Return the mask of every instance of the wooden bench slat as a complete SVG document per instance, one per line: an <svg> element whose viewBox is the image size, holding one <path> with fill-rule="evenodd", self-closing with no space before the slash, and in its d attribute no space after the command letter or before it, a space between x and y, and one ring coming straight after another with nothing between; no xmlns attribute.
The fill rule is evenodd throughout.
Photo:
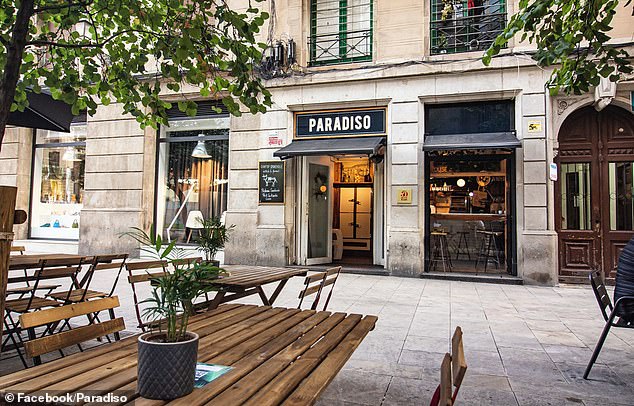
<svg viewBox="0 0 634 406"><path fill-rule="evenodd" d="M336 348L328 354L324 360L304 379L295 390L282 404L285 405L301 405L310 404L315 401L327 386L331 382L347 361L366 335L374 328L377 318L374 316L365 316ZM303 357L296 362L300 363L309 362L311 359Z"/></svg>
<svg viewBox="0 0 634 406"><path fill-rule="evenodd" d="M26 354L30 357L35 357L53 351L65 348L69 346L100 337L116 332L124 330L125 326L123 318L117 318L113 320L108 320L101 323L93 324L76 328L51 335L27 341L24 344Z"/></svg>
<svg viewBox="0 0 634 406"><path fill-rule="evenodd" d="M65 320L70 318L98 312L104 310L116 308L120 305L119 300L117 296L107 298L66 305L34 312L23 314L19 318L22 328L28 328L40 326L51 323L56 321Z"/></svg>
<svg viewBox="0 0 634 406"><path fill-rule="evenodd" d="M166 272L155 272L153 273L148 273L128 276L128 282L131 283L139 283L151 281L153 279L164 277L170 274Z"/></svg>
<svg viewBox="0 0 634 406"><path fill-rule="evenodd" d="M112 263L99 263L94 266L94 270L96 271L114 269L120 269L123 265L124 267L124 263L120 262L114 262Z"/></svg>
<svg viewBox="0 0 634 406"><path fill-rule="evenodd" d="M268 351L266 346L273 340L284 334L293 334L288 332L294 329L303 330L305 327L301 324L306 320L313 316L310 313L298 312L279 322L272 328L262 331L248 339L216 356L213 358L214 362L224 365L229 364L234 364L249 354L258 352L265 346L264 351ZM317 320L313 319L311 323Z"/></svg>
<svg viewBox="0 0 634 406"><path fill-rule="evenodd" d="M451 357L449 353L445 353L443 360L441 364L440 375L440 395L439 406L452 406L452 389L451 366Z"/></svg>
<svg viewBox="0 0 634 406"><path fill-rule="evenodd" d="M345 314L341 313L337 313L326 319L291 345L285 348L226 390L213 400L214 405L231 405L235 403L236 397L242 399L248 399L266 385L294 361L308 350L314 344L334 328L338 326L345 318ZM266 404L265 400L257 398L251 399L247 402L255 405ZM271 399L271 388L261 391L265 396L266 399Z"/></svg>
<svg viewBox="0 0 634 406"><path fill-rule="evenodd" d="M41 389L67 376L74 376L91 367L93 363L96 365L104 358L112 360L125 355L130 352L136 351L137 337L128 337L107 346L101 346L89 349L83 352L75 354L71 357L65 357L37 366L0 377L0 391L5 389L28 392ZM12 385L21 384L22 386L17 388Z"/></svg>
<svg viewBox="0 0 634 406"><path fill-rule="evenodd" d="M255 405L280 404L299 384L327 355L331 351L361 322L361 316L357 315L353 315L346 318L342 321L333 329L329 330L321 340L312 348L304 353L299 359L282 371L278 373L276 377L265 386L259 389L255 395L246 402L246 404Z"/></svg>
<svg viewBox="0 0 634 406"><path fill-rule="evenodd" d="M167 261L153 260L152 261L132 262L126 262L126 266L128 270L142 270L155 268L159 268L167 266Z"/></svg>
<svg viewBox="0 0 634 406"><path fill-rule="evenodd" d="M106 346L96 347L69 357L58 359L36 367L9 375L0 378L0 390L8 387L12 390L27 392L44 388L62 380L82 374L99 365L130 356L136 358L136 350L137 336L132 336ZM197 316L191 319L190 326L193 330L197 330L199 325L220 314L225 315L228 311L219 308L208 313L208 318ZM233 311L242 311L251 308L257 308L257 306L224 305L228 307L233 306ZM19 386L9 387L18 384Z"/></svg>
<svg viewBox="0 0 634 406"><path fill-rule="evenodd" d="M48 387L47 390L58 392L67 391L73 392L80 390L84 387L100 382L112 376L131 370L136 374L138 360L138 356L129 356L116 361L104 363L94 367L80 375L58 382Z"/></svg>
<svg viewBox="0 0 634 406"><path fill-rule="evenodd" d="M463 345L463 336L461 328L457 327L452 338L452 346L451 350L452 352L451 356L453 385L458 388L460 387L464 377L467 369L467 365Z"/></svg>
<svg viewBox="0 0 634 406"><path fill-rule="evenodd" d="M319 272L314 274L313 274L306 277L305 282L305 284L311 283L317 281L321 281L324 277L326 274L326 272Z"/></svg>
<svg viewBox="0 0 634 406"><path fill-rule="evenodd" d="M185 406L193 404L200 404L208 401L239 380L261 364L284 348L292 343L315 326L325 319L329 315L324 313L315 313L311 311L302 311L296 314L299 317L309 316L260 348L254 348L249 356L243 358L232 365L235 368L214 381L214 385L207 390L203 391L195 391L191 394L175 401L171 404ZM203 362L218 363L217 358L201 358Z"/></svg>

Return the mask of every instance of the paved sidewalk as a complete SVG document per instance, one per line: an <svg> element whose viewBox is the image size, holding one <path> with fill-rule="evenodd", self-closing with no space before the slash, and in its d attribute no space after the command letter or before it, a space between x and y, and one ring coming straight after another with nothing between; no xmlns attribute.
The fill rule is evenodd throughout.
<svg viewBox="0 0 634 406"><path fill-rule="evenodd" d="M341 274L328 310L379 315L377 328L367 337L321 398L320 405L427 405L439 380L439 367L443 355L449 348L451 335L456 325L463 328L468 371L459 395L459 405L634 405L634 332L617 329L609 336L589 381L583 381L582 375L603 325L597 304L589 287L570 286L553 288L483 284L377 276ZM123 304L121 312L130 331L136 326L130 288L123 276L116 290ZM302 278L294 278L286 285L275 306L296 307ZM101 276L94 287L106 289L110 283ZM258 303L258 298L254 296L240 300L245 303Z"/></svg>

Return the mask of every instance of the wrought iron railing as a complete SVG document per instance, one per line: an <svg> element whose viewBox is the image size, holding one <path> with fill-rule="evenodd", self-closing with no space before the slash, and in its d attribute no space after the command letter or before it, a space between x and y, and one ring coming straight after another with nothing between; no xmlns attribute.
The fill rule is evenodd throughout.
<svg viewBox="0 0 634 406"><path fill-rule="evenodd" d="M342 63L371 60L372 56L372 24L373 15L372 0L311 0L311 34L309 40L310 64L314 66L319 65Z"/></svg>
<svg viewBox="0 0 634 406"><path fill-rule="evenodd" d="M506 26L507 11L505 0L431 0L432 4L431 17L431 54L455 53L473 51L481 51L487 49Z"/></svg>

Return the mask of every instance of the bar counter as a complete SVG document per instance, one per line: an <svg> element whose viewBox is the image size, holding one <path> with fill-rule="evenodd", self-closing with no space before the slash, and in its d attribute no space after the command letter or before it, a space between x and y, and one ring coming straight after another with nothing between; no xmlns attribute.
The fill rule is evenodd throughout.
<svg viewBox="0 0 634 406"><path fill-rule="evenodd" d="M506 214L499 214L477 213L434 213L430 215L432 219L441 220L452 220L475 221L501 221L506 222Z"/></svg>

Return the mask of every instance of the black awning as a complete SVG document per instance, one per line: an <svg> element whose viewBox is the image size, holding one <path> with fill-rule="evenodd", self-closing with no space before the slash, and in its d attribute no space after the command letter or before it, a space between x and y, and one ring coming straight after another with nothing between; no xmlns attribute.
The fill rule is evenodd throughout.
<svg viewBox="0 0 634 406"><path fill-rule="evenodd" d="M507 148L513 149L521 147L521 143L516 137L515 132L499 132L497 133L452 134L448 135L430 135L426 136L423 146L423 151L451 150L472 149Z"/></svg>
<svg viewBox="0 0 634 406"><path fill-rule="evenodd" d="M28 105L23 112L17 111L10 113L9 117L8 124L20 127L35 128L63 132L70 132L70 124L74 117L71 111L71 106L64 102L59 100L54 100L50 94L43 92L39 94L27 90Z"/></svg>
<svg viewBox="0 0 634 406"><path fill-rule="evenodd" d="M275 152L274 156L282 159L286 159L297 156L312 156L352 154L357 155L367 155L372 156L379 155L379 151L385 143L385 137L350 137L348 138L316 139L308 139L294 140L288 145Z"/></svg>

